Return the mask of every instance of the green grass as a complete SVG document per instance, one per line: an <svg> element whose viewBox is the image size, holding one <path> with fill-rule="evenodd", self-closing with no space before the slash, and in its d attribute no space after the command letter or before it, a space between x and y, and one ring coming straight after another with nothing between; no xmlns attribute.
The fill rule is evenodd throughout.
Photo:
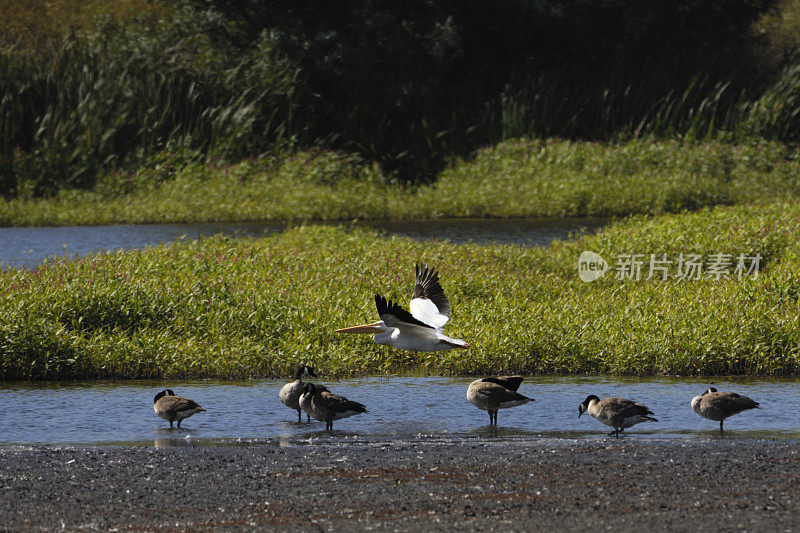
<svg viewBox="0 0 800 533"><path fill-rule="evenodd" d="M295 228L283 234L256 240L219 238L47 263L34 270L5 270L0 275L0 379L243 377L283 376L297 363L307 362L337 376L395 372L443 374L520 373L608 373L628 375L742 374L767 376L790 375L800 372L800 209L795 204L718 207L691 214L632 217L593 235L539 249L418 242L401 238L378 238L374 232L315 226ZM471 343L470 350L428 354L392 353L367 338L332 333L333 329L376 319L372 296L376 291L405 303L412 289L412 265L421 260L437 266L454 309L446 332ZM621 253L762 253L765 267L758 276L724 281L617 281L611 276L588 284L577 278L577 258L582 250L592 250L610 259Z"/></svg>
<svg viewBox="0 0 800 533"><path fill-rule="evenodd" d="M109 174L92 190L63 191L52 199L0 200L0 226L220 221L290 221L464 217L622 216L637 213L655 214L693 210L706 206L789 200L800 198L800 166L794 149L778 143L730 144L720 142L685 144L675 141L637 141L615 144L546 140L514 139L480 151L468 160L460 160L441 173L434 184L415 187L400 185L378 167L352 155L326 151L299 152L279 158L248 161L234 165L193 162L188 157L164 154L136 172Z"/></svg>

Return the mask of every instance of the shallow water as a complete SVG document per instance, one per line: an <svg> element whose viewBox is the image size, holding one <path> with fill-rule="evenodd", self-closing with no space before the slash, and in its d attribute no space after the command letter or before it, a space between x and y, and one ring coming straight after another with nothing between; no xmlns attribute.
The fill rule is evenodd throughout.
<svg viewBox="0 0 800 533"><path fill-rule="evenodd" d="M176 224L44 227L0 228L0 265L33 267L47 258L57 256L81 256L94 252L122 249L141 248L182 239L191 239L218 234L252 237L264 236L285 230L287 226L280 224L244 223L234 224L204 224ZM372 221L354 224L375 229L384 234L404 236L420 240L445 240L456 243L467 242L513 244L528 246L543 246L555 240L564 239L581 230L594 231L606 224L609 219L595 218L574 219L451 219L411 222Z"/></svg>
<svg viewBox="0 0 800 533"><path fill-rule="evenodd" d="M0 388L0 444L140 444L162 446L197 444L240 444L274 441L281 445L345 439L386 439L488 437L525 437L599 438L611 430L587 415L578 418L578 404L590 394L627 397L650 406L659 422L640 424L624 431L624 438L717 438L718 423L701 418L691 411L689 400L712 384L720 390L733 390L760 402L761 407L727 419L725 438L800 438L800 421L789 403L800 391L800 382L791 380L761 381L707 381L589 377L528 378L520 388L520 392L537 400L532 403L500 411L498 430L489 429L487 413L466 402L465 391L472 378L373 377L332 382L322 381L334 392L365 404L370 412L334 422L334 430L330 435L319 421L297 423L297 413L281 404L276 394L286 380L227 382L104 382L57 384L3 384ZM157 417L152 410L152 398L158 391L168 387L199 402L207 410L183 421L181 429L170 429L167 422Z"/></svg>

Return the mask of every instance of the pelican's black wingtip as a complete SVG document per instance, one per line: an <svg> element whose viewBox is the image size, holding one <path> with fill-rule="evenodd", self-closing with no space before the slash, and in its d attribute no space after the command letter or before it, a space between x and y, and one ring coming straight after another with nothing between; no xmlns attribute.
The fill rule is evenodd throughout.
<svg viewBox="0 0 800 533"><path fill-rule="evenodd" d="M390 310L391 305L391 301L386 301L388 300L380 295L381 294L375 293L375 302L379 317Z"/></svg>
<svg viewBox="0 0 800 533"><path fill-rule="evenodd" d="M436 268L431 266L427 263L422 263L418 262L415 266L415 281L423 285L433 282L438 281L438 272Z"/></svg>

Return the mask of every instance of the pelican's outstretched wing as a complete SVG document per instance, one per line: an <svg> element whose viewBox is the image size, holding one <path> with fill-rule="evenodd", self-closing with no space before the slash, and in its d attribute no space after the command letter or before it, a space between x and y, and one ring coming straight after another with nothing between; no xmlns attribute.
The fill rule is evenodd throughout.
<svg viewBox="0 0 800 533"><path fill-rule="evenodd" d="M378 313L381 319L387 326L401 328L406 328L410 326L421 327L431 329L436 328L418 320L414 316L399 305L388 300L376 293L375 300Z"/></svg>
<svg viewBox="0 0 800 533"><path fill-rule="evenodd" d="M417 264L415 268L415 287L412 299L409 305L410 313L414 318L428 326L438 329L442 329L449 319L450 309L450 304L439 282L438 273L435 269L428 266Z"/></svg>

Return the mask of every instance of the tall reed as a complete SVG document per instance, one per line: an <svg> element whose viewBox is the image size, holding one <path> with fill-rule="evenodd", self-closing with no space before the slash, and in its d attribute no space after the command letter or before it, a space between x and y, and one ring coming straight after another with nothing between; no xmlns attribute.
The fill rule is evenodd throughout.
<svg viewBox="0 0 800 533"><path fill-rule="evenodd" d="M519 137L556 137L607 142L640 137L677 138L689 142L719 139L747 142L758 136L789 143L798 140L797 60L776 76L724 51L746 49L743 31L760 7L739 1L729 10L708 9L702 2L688 6L713 33L696 35L677 21L685 21L683 8L667 3L660 7L679 33L666 32L654 13L623 9L615 2L599 5L576 2L564 4L563 11L547 9L529 2L481 3L447 14L454 6L422 4L409 11L380 5L333 7L318 1L316 10L245 1L215 3L218 12L197 1L194 8L176 7L162 20L126 24L107 18L89 30L84 17L81 30L35 47L0 50L0 196L50 196L59 190L92 187L98 175L150 165L165 151L176 158L236 161L267 156L291 147L321 146L357 154L382 166L387 180L419 185L432 182L449 163L484 146ZM642 33L620 35L592 19L625 26L643 24L666 40L664 49L653 56L650 38ZM552 55L515 22L526 20L547 42L568 45ZM563 29L589 30L603 47L601 53ZM500 57L483 45L492 34L505 48ZM705 43L718 39L724 48L692 46L690 38ZM499 15L497 20L485 20L484 8ZM365 17L340 17L344 8ZM705 24L717 19L731 24ZM517 44L529 54L518 55Z"/></svg>
<svg viewBox="0 0 800 533"><path fill-rule="evenodd" d="M91 186L100 170L138 162L133 156L182 147L192 148L207 155L239 158L292 142L297 70L277 52L268 33L244 56L214 46L199 28L203 21L194 12L180 11L172 19L153 28L107 21L92 34L70 35L45 53L13 49L0 53L0 194L40 195L59 189Z"/></svg>

